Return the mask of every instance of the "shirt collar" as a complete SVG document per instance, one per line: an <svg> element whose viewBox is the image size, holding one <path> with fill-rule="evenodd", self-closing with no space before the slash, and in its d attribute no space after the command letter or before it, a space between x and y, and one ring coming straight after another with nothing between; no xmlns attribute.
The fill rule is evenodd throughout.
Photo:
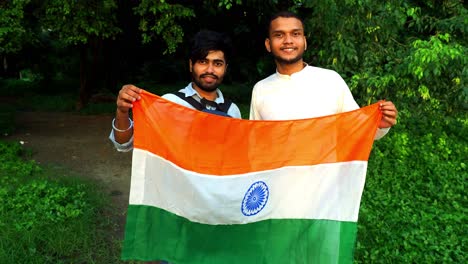
<svg viewBox="0 0 468 264"><path fill-rule="evenodd" d="M195 96L196 99L199 100L202 98L198 92L193 88L192 83L190 83L183 89L179 91L184 92L186 97ZM224 103L224 98L222 92L218 89L216 89L217 94L217 98L213 101L219 104L222 103Z"/></svg>
<svg viewBox="0 0 468 264"><path fill-rule="evenodd" d="M303 62L304 67L301 70L290 75L287 75L279 73L277 69L276 72L276 76L281 79L290 79L294 76L300 76L301 74L301 73L305 72L305 70L308 65L306 62Z"/></svg>

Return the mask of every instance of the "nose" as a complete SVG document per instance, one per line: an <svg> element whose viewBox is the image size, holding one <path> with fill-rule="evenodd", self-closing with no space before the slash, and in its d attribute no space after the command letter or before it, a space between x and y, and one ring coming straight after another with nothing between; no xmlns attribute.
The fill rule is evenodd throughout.
<svg viewBox="0 0 468 264"><path fill-rule="evenodd" d="M286 34L284 40L285 43L292 43L292 38L290 34Z"/></svg>
<svg viewBox="0 0 468 264"><path fill-rule="evenodd" d="M208 63L207 70L206 68L207 73L213 73L214 71L214 65L212 63Z"/></svg>

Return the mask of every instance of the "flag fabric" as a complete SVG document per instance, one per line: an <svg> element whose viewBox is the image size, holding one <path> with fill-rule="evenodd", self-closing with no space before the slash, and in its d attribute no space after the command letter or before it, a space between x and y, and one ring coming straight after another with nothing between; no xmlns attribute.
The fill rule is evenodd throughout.
<svg viewBox="0 0 468 264"><path fill-rule="evenodd" d="M360 202L364 186L368 159L381 114L377 103L354 111L319 118L283 121L253 121L224 117L190 109L144 91L133 109L134 125L134 144L130 196L122 255L123 260L165 260L173 263L352 263L357 231L357 224Z"/></svg>

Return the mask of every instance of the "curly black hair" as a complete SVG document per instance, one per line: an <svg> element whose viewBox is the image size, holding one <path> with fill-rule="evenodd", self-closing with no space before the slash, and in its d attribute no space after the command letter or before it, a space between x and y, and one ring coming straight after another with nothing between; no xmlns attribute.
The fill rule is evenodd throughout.
<svg viewBox="0 0 468 264"><path fill-rule="evenodd" d="M196 34L192 40L191 45L190 60L194 63L199 60L206 58L206 57L210 51L218 50L223 52L227 64L231 58L233 46L231 40L227 34L209 30L201 30Z"/></svg>

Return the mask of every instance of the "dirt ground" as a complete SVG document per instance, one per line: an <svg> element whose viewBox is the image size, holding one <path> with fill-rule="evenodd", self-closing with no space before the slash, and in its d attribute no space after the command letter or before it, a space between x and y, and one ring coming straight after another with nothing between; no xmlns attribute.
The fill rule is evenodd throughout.
<svg viewBox="0 0 468 264"><path fill-rule="evenodd" d="M73 175L79 175L97 180L104 186L103 191L110 196L116 207L120 234L123 238L123 231L129 195L131 168L131 152L125 153L117 152L108 138L111 128L112 115L81 115L73 113L25 112L21 112L16 114L16 131L11 135L7 136L8 140L24 142L24 146L32 150L33 154L32 158L42 165L56 167L67 170Z"/></svg>

